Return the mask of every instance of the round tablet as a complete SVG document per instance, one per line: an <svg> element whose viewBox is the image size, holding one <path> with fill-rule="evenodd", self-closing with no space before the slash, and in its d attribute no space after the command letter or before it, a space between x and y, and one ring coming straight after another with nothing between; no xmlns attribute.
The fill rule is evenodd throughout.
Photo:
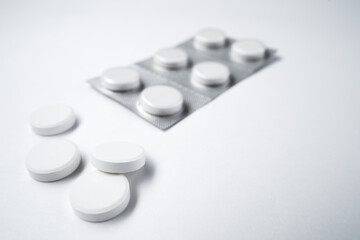
<svg viewBox="0 0 360 240"><path fill-rule="evenodd" d="M103 86L108 89L114 91L125 91L135 89L139 87L140 85L140 77L139 73L135 70L131 68L125 68L119 67L117 68L113 68L108 70L103 73L101 81Z"/></svg>
<svg viewBox="0 0 360 240"><path fill-rule="evenodd" d="M125 210L130 200L130 189L128 180L124 175L110 174L99 171L93 171L82 176L75 182L70 191L70 202L75 213L78 217L86 221L97 222L105 221L115 217Z"/></svg>
<svg viewBox="0 0 360 240"><path fill-rule="evenodd" d="M224 33L220 30L216 29L204 29L197 33L194 38L194 44L195 48L202 50L211 49L216 49L220 48L224 46L226 42L226 37Z"/></svg>
<svg viewBox="0 0 360 240"><path fill-rule="evenodd" d="M209 86L218 85L226 83L229 79L230 75L230 71L228 67L223 64L216 62L202 62L197 64L193 67L191 77L191 81L205 85Z"/></svg>
<svg viewBox="0 0 360 240"><path fill-rule="evenodd" d="M182 68L187 66L188 62L188 56L186 52L180 49L176 48L166 48L168 49L163 49L158 51L155 55L153 59L154 63L158 66L168 69L177 69Z"/></svg>
<svg viewBox="0 0 360 240"><path fill-rule="evenodd" d="M26 166L31 176L36 180L46 182L55 181L64 178L69 175L76 170L80 163L81 156L75 144L70 141L62 139L55 140L48 140L38 145L31 150L26 159Z"/></svg>
<svg viewBox="0 0 360 240"><path fill-rule="evenodd" d="M253 39L242 39L244 40L239 40L232 44L231 51L231 56L234 61L238 61L247 60L251 61L263 59L265 55L266 49L265 45L261 42L257 40Z"/></svg>
<svg viewBox="0 0 360 240"><path fill-rule="evenodd" d="M74 112L70 106L62 104L57 104L53 105L49 105L41 108L35 111L30 117L30 124L35 133L46 136L49 135L53 135L58 134L64 132L72 127L76 123L76 118Z"/></svg>
<svg viewBox="0 0 360 240"><path fill-rule="evenodd" d="M145 162L145 151L141 146L131 143L119 141L111 141L98 145L93 151L91 157L92 164L99 170L104 172L115 173L125 173L134 171L139 169L144 166Z"/></svg>
<svg viewBox="0 0 360 240"><path fill-rule="evenodd" d="M168 86L159 85L157 86L152 86L147 88L143 90L141 94L140 93L139 105L141 109L150 114L163 116L166 115L171 115L181 111L183 106L183 97L181 93L176 89Z"/></svg>

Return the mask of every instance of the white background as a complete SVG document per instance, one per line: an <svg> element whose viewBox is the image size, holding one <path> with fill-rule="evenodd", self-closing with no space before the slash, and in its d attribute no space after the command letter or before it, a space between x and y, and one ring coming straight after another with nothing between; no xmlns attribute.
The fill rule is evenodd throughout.
<svg viewBox="0 0 360 240"><path fill-rule="evenodd" d="M0 239L235 239L355 239L360 239L360 46L360 1L315 0L303 1L192 1L2 1L0 8ZM190 37L201 28L209 26L221 28L233 38L254 37L277 49L281 60L243 81L166 132L157 129L121 106L97 93L84 80L97 76L106 68L128 64L149 57L158 49L174 45ZM145 146L149 157L146 168L129 176L132 189L132 200L125 213L110 221L97 224L84 222L74 215L68 201L68 192L75 179L93 169L88 160L89 153L96 144L113 139L132 141ZM28 124L28 117L34 109L50 103L68 103L74 108L79 118L79 124L75 130L55 137L64 137L74 141L83 153L82 167L72 176L54 183L39 183L30 178L24 166L24 159L31 148L47 138L34 135Z"/></svg>

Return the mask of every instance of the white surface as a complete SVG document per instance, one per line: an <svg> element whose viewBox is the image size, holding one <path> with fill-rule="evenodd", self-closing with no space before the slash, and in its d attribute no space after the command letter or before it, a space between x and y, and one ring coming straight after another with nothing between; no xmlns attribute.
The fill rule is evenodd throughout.
<svg viewBox="0 0 360 240"><path fill-rule="evenodd" d="M33 112L30 117L30 123L35 133L46 136L55 135L66 131L74 125L76 121L76 117L71 107L63 104L53 104L51 105L45 106L38 109Z"/></svg>
<svg viewBox="0 0 360 240"><path fill-rule="evenodd" d="M224 46L226 42L226 37L222 30L216 29L204 29L200 31L194 36L194 46L199 49L201 50L214 49L220 48Z"/></svg>
<svg viewBox="0 0 360 240"><path fill-rule="evenodd" d="M162 49L155 53L153 60L156 65L161 68L170 69L178 69L187 66L188 61L188 57L186 52L181 49L177 48L165 48L167 49Z"/></svg>
<svg viewBox="0 0 360 240"><path fill-rule="evenodd" d="M1 110L0 127L0 239L140 239L207 239L336 240L358 240L360 236L360 124L360 67L360 1L333 0L277 1L141 1L15 1L0 2L0 106ZM260 39L270 47L277 48L282 59L241 82L198 111L165 132L152 126L116 103L92 90L84 80L97 76L111 66L124 66L150 56L158 49L177 44L207 26L223 29L230 37ZM127 176L131 184L132 198L125 212L113 220L99 224L93 224L82 221L75 216L68 201L68 192L75 179L94 168L89 163L88 152L99 143L116 139L135 142L144 147L149 157L144 168ZM30 148L45 139L30 131L28 117L32 111L46 103L66 102L74 108L79 118L79 125L74 130L61 135L75 142L84 153L84 163L74 175L55 183L40 183L32 180L24 167L24 160Z"/></svg>
<svg viewBox="0 0 360 240"><path fill-rule="evenodd" d="M102 84L108 89L114 91L125 91L135 89L139 87L140 85L140 76L136 70L130 68L118 67L117 68L113 68L108 70L103 73L102 78Z"/></svg>
<svg viewBox="0 0 360 240"><path fill-rule="evenodd" d="M228 67L225 65L221 63L215 62L200 62L195 65L192 70L191 80L196 83L198 83L204 85L212 86L213 85L218 85L226 83L229 79L230 75L230 71Z"/></svg>
<svg viewBox="0 0 360 240"><path fill-rule="evenodd" d="M134 171L139 169L144 166L145 162L145 152L143 148L137 144L120 141L112 141L103 143L95 147L91 155L91 161L93 165L98 169L104 172L115 173L125 173Z"/></svg>
<svg viewBox="0 0 360 240"><path fill-rule="evenodd" d="M113 218L124 211L130 200L130 189L128 180L124 175L104 173L99 171L93 171L93 172L85 174L78 179L71 188L70 194L69 196L71 204L76 215L83 220L93 222L99 222L106 221Z"/></svg>
<svg viewBox="0 0 360 240"><path fill-rule="evenodd" d="M54 140L47 140L39 144L32 149L27 156L26 161L26 166L30 174L35 180L47 182L54 181L61 179L71 174L76 170L80 163L81 157L79 152L75 144L70 141L63 139L58 139Z"/></svg>
<svg viewBox="0 0 360 240"><path fill-rule="evenodd" d="M182 110L184 100L181 92L176 89L175 88L163 85L152 86L148 87L142 91L139 97L139 107L144 111L149 114L163 116L167 115L171 115L177 113Z"/></svg>
<svg viewBox="0 0 360 240"><path fill-rule="evenodd" d="M242 39L233 43L231 47L231 53L232 59L237 60L235 61L252 60L259 60L264 58L266 50L266 48L264 44L258 40L252 39Z"/></svg>

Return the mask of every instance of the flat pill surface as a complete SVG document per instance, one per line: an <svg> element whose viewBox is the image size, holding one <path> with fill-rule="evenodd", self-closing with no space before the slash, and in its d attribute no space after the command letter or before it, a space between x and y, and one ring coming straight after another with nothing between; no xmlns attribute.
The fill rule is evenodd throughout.
<svg viewBox="0 0 360 240"><path fill-rule="evenodd" d="M129 68L125 68L119 67L117 68L113 68L108 70L103 73L101 81L102 81L102 85L106 88L113 91L125 91L135 89L139 87L140 85L140 76L136 70Z"/></svg>
<svg viewBox="0 0 360 240"><path fill-rule="evenodd" d="M70 193L70 202L76 215L83 220L93 222L99 222L108 220L120 214L128 205L130 198L130 189L128 180L124 175L104 173L100 171L94 171L79 177L72 187Z"/></svg>
<svg viewBox="0 0 360 240"><path fill-rule="evenodd" d="M204 85L212 86L214 85L218 85L226 83L229 79L230 75L230 71L228 67L226 65L216 62L202 62L195 65L192 70L191 81Z"/></svg>
<svg viewBox="0 0 360 240"><path fill-rule="evenodd" d="M181 93L176 89L168 86L159 85L157 86L152 86L144 89L140 95L139 104L140 108L146 112L155 115L169 115L174 114L181 111L183 107L183 97Z"/></svg>
<svg viewBox="0 0 360 240"><path fill-rule="evenodd" d="M73 110L70 106L62 104L56 104L52 105L49 105L41 108L33 112L30 118L30 124L35 133L46 136L58 134L66 131L72 127L76 123L76 118Z"/></svg>
<svg viewBox="0 0 360 240"><path fill-rule="evenodd" d="M93 151L91 155L91 160L93 165L99 170L104 172L115 173L125 173L134 171L139 169L144 166L145 162L145 153L144 149L140 146L136 144L126 142L118 141L112 141L98 145Z"/></svg>
<svg viewBox="0 0 360 240"><path fill-rule="evenodd" d="M265 45L261 42L257 40L253 39L242 39L244 40L239 40L232 44L231 51L231 56L234 61L250 60L259 60L264 58L265 56L266 49Z"/></svg>
<svg viewBox="0 0 360 240"><path fill-rule="evenodd" d="M224 33L220 30L216 29L205 29L200 31L195 35L194 40L194 46L198 49L204 50L205 49L215 49L220 48L224 46L226 42L226 37Z"/></svg>
<svg viewBox="0 0 360 240"><path fill-rule="evenodd" d="M48 140L38 145L31 150L26 159L26 166L30 174L35 180L47 182L54 181L61 179L69 175L76 170L80 163L81 156L75 144L70 141L62 139L55 140Z"/></svg>
<svg viewBox="0 0 360 240"><path fill-rule="evenodd" d="M155 55L153 60L156 65L164 68L171 69L176 69L186 67L188 63L188 57L186 52L180 49L176 48L166 48L168 49L163 49L158 51Z"/></svg>

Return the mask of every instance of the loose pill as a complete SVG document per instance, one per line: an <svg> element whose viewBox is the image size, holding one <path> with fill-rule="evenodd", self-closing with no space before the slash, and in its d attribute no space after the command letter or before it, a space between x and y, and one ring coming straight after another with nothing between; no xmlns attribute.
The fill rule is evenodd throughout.
<svg viewBox="0 0 360 240"><path fill-rule="evenodd" d="M154 63L158 66L167 69L177 69L186 67L188 63L188 56L186 52L180 49L176 48L166 48L168 49L163 49L158 51L155 55L153 59Z"/></svg>
<svg viewBox="0 0 360 240"><path fill-rule="evenodd" d="M125 210L130 200L130 189L128 180L124 175L103 173L99 171L94 171L80 177L74 184L70 192L70 202L75 213L78 217L86 221L97 222L105 221L115 217Z"/></svg>
<svg viewBox="0 0 360 240"><path fill-rule="evenodd" d="M46 182L55 181L64 178L69 175L76 170L80 163L81 156L75 144L70 141L61 139L55 140L48 140L38 145L31 150L26 159L26 166L31 176L36 180Z"/></svg>
<svg viewBox="0 0 360 240"><path fill-rule="evenodd" d="M223 84L229 81L230 74L230 70L229 69L226 65L216 62L202 62L197 64L193 67L191 77L191 81L195 83L201 83L199 84L210 86Z"/></svg>
<svg viewBox="0 0 360 240"><path fill-rule="evenodd" d="M266 49L265 45L261 42L257 40L253 39L242 39L244 40L239 40L232 44L231 51L231 58L235 61L241 62L242 61L251 61L260 60L264 58L265 57Z"/></svg>
<svg viewBox="0 0 360 240"><path fill-rule="evenodd" d="M131 68L127 68L120 67L116 68L113 68L108 70L103 73L101 81L103 86L109 90L116 91L125 91L135 89L139 87L140 85L140 76L137 71Z"/></svg>
<svg viewBox="0 0 360 240"><path fill-rule="evenodd" d="M53 105L49 105L41 108L35 111L30 117L30 124L35 133L46 136L49 135L53 135L58 134L64 132L69 129L75 124L76 120L75 114L71 107L63 104L57 104Z"/></svg>
<svg viewBox="0 0 360 240"><path fill-rule="evenodd" d="M93 165L99 170L104 172L115 173L125 173L134 171L139 169L144 166L145 162L145 151L141 146L131 143L119 141L111 141L98 145L93 151L91 155L91 160Z"/></svg>
<svg viewBox="0 0 360 240"><path fill-rule="evenodd" d="M226 42L226 37L224 33L220 30L216 29L204 29L197 33L194 38L194 47L201 50L212 49L216 49L220 48L224 46Z"/></svg>
<svg viewBox="0 0 360 240"><path fill-rule="evenodd" d="M161 116L170 115L177 113L181 111L183 107L183 102L184 102L182 94L176 89L172 87L161 85L152 86L145 89L141 92L139 101L139 105L141 109L148 113Z"/></svg>

